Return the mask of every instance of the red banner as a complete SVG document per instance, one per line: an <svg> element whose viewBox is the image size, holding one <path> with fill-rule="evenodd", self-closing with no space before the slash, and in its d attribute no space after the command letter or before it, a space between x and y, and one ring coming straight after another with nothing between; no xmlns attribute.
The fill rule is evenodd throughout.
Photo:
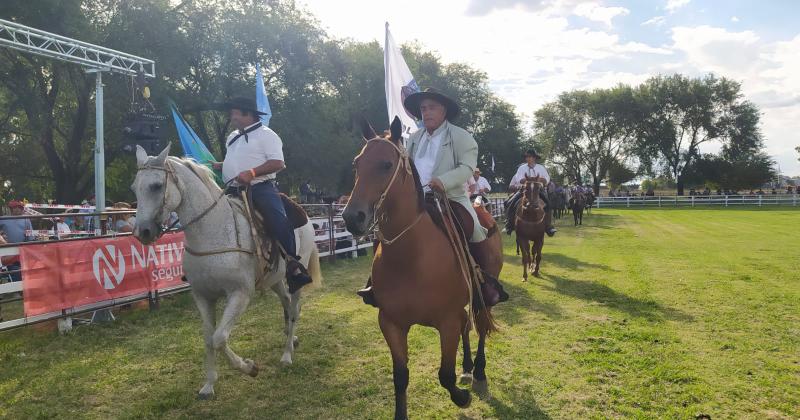
<svg viewBox="0 0 800 420"><path fill-rule="evenodd" d="M152 245L144 245L131 236L20 246L20 258L22 267L24 306L26 316L32 316L112 299L180 285L183 274L184 233L167 234Z"/></svg>

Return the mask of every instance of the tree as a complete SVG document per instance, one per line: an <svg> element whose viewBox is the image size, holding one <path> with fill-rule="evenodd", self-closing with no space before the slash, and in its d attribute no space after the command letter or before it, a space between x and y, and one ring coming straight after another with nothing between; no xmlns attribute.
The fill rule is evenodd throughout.
<svg viewBox="0 0 800 420"><path fill-rule="evenodd" d="M575 91L561 94L555 102L547 104L535 113L535 128L539 135L553 144L554 160L574 181L581 181L581 172L586 171L591 179L595 194L599 194L600 184L607 178L610 168L619 162L627 160L631 150L631 140L635 134L634 118L636 109L632 89L624 84L613 88L590 91Z"/></svg>
<svg viewBox="0 0 800 420"><path fill-rule="evenodd" d="M637 173L622 162L615 161L609 166L608 175L608 181L612 188L618 187L636 178Z"/></svg>
<svg viewBox="0 0 800 420"><path fill-rule="evenodd" d="M761 141L758 128L759 116L757 106L742 99L740 83L710 75L703 78L692 79L677 74L670 76L659 76L649 79L636 90L637 102L643 109L643 117L639 120L637 149L642 160L646 162L660 160L670 175L676 179L679 196L684 193L684 169L700 156L700 145L710 142L720 142L730 154L747 153L760 147ZM657 159L653 157L654 152L658 154Z"/></svg>

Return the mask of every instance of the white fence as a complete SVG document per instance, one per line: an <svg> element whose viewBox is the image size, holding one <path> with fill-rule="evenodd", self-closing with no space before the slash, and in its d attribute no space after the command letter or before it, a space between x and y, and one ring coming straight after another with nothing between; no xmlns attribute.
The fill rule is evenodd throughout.
<svg viewBox="0 0 800 420"><path fill-rule="evenodd" d="M768 207L773 206L799 206L800 198L797 194L767 194L763 195L714 195L706 196L702 195L690 196L643 196L621 197L596 197L595 208L618 208L623 207L630 208L653 207L694 207L717 206L723 207L744 206Z"/></svg>

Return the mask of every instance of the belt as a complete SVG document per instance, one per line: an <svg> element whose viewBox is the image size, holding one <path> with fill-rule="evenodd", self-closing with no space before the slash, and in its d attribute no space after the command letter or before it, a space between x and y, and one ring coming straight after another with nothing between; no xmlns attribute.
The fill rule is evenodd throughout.
<svg viewBox="0 0 800 420"><path fill-rule="evenodd" d="M239 197L241 192L245 190L249 187L256 187L254 186L270 183L274 184L276 180L272 179L261 181L257 183L250 184L249 186L245 185L235 186L229 186L226 190L226 194L235 196Z"/></svg>

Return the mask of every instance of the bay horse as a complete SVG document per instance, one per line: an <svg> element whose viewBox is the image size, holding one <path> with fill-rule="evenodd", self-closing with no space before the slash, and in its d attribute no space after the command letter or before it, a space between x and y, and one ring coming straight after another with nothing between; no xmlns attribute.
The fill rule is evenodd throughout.
<svg viewBox="0 0 800 420"><path fill-rule="evenodd" d="M402 145L400 120L396 118L391 125L391 137L380 138L366 121L362 121L362 134L366 144L354 160L355 184L343 216L349 231L358 236L367 234L373 226L377 227L378 244L375 251L371 273L373 294L379 310L378 317L379 326L391 352L395 395L395 419L407 419L407 388L409 381L407 336L413 324L436 328L440 334L441 360L438 375L439 382L449 393L451 401L461 408L469 407L472 398L470 392L457 386L455 369L459 338L463 340L462 384L472 382L472 388L482 397L488 390L486 374L485 341L490 332L496 330L488 307L473 305L473 319L465 309L471 298L471 281L464 276L456 252L444 230L437 225L426 209L424 191L415 168ZM473 364L469 343L469 328L474 322L479 336L477 353ZM497 276L502 268L502 253L499 232L495 232L499 263L489 274Z"/></svg>
<svg viewBox="0 0 800 420"><path fill-rule="evenodd" d="M300 312L300 300L303 289L290 293L285 280L285 260L280 256L275 271L265 270L262 276L249 221L241 209L241 201L228 198L216 183L210 169L191 160L168 156L169 145L156 157L149 156L139 145L136 152L138 170L132 188L138 201L134 234L144 245L155 242L164 231L162 227L173 211L178 215L185 233L183 268L191 287L191 292L203 323L206 381L198 393L200 400L214 397L214 386L217 380L216 352L224 352L233 367L253 377L257 376L260 367L252 360L240 358L230 347L228 343L231 332L240 315L246 310L255 289L271 289L277 294L283 307L286 340L281 363L289 365L298 340L294 334ZM314 228L304 215L306 223L295 229L297 252L315 283L322 281ZM221 319L217 323L216 304L222 297L227 299Z"/></svg>
<svg viewBox="0 0 800 420"><path fill-rule="evenodd" d="M536 277L540 276L539 271L546 227L544 222L546 214L544 202L539 197L540 190L544 188L543 183L544 179L537 177L526 177L523 186L523 197L515 212L514 229L516 233L517 248L522 251L523 282L527 281L529 272Z"/></svg>
<svg viewBox="0 0 800 420"><path fill-rule="evenodd" d="M574 220L575 226L582 225L582 221L583 213L586 208L587 203L586 196L584 192L580 190L576 190L573 192L573 196L570 202Z"/></svg>

